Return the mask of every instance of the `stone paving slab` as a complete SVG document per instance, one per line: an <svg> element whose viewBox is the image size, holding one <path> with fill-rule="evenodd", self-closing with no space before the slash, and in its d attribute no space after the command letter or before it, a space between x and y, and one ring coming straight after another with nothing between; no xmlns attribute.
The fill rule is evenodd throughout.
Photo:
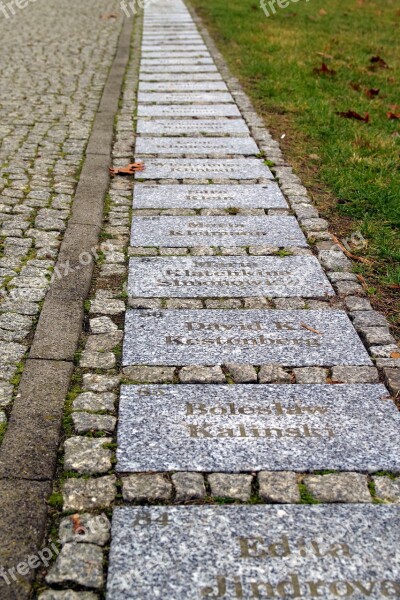
<svg viewBox="0 0 400 600"><path fill-rule="evenodd" d="M147 73L141 73L138 81L152 81L159 82L163 81L172 82L176 82L183 81L181 82L214 81L223 81L221 75L217 72L213 73L195 73L191 74L185 73L159 73L155 74Z"/></svg>
<svg viewBox="0 0 400 600"><path fill-rule="evenodd" d="M273 257L224 257L149 257L131 258L129 266L128 295L132 297L198 297L202 298L219 297L312 297L333 296L334 292L317 259L311 256Z"/></svg>
<svg viewBox="0 0 400 600"><path fill-rule="evenodd" d="M226 85L223 81L210 82L210 81L201 82L185 81L172 82L141 82L139 86L139 92L145 92L149 91L156 92L174 92L197 91L227 91L228 89Z"/></svg>
<svg viewBox="0 0 400 600"><path fill-rule="evenodd" d="M252 137L248 136L239 138L185 137L181 138L175 137L141 137L136 140L135 149L136 153L140 155L151 154L165 154L170 155L189 154L221 156L230 155L258 155L259 149Z"/></svg>
<svg viewBox="0 0 400 600"><path fill-rule="evenodd" d="M288 366L372 365L371 361L345 311L291 310L260 311L256 310L163 310L158 311L130 310L126 314L123 365L210 365L230 363L259 365L272 364Z"/></svg>
<svg viewBox="0 0 400 600"><path fill-rule="evenodd" d="M181 104L188 103L193 104L198 103L202 104L225 103L233 103L233 98L230 93L224 92L178 92L174 93L150 92L138 92L138 104L148 103L169 104Z"/></svg>
<svg viewBox="0 0 400 600"><path fill-rule="evenodd" d="M272 173L262 160L249 158L247 159L189 159L182 158L178 159L146 159L145 169L137 174L137 178L144 179L163 179L167 178L180 179L257 179L261 178L268 179L273 179ZM140 160L140 156L135 157Z"/></svg>
<svg viewBox="0 0 400 600"><path fill-rule="evenodd" d="M294 598L334 600L340 597L383 599L400 595L399 571L398 532L400 525L400 511L394 506L286 506L237 506L123 507L115 509L113 519L110 568L108 580L108 600L170 598L177 600L197 600L201 598L243 599L258 598Z"/></svg>
<svg viewBox="0 0 400 600"><path fill-rule="evenodd" d="M289 208L278 184L271 182L267 184L253 185L170 185L166 186L143 184L137 183L134 188L134 197L133 208L139 208L262 208L266 209L273 208Z"/></svg>
<svg viewBox="0 0 400 600"><path fill-rule="evenodd" d="M262 217L244 216L223 216L209 217L203 216L181 217L166 216L144 217L134 216L132 221L131 246L182 247L215 246L233 247L258 246L279 246L283 247L302 246L308 246L305 238L294 216L266 216Z"/></svg>
<svg viewBox="0 0 400 600"><path fill-rule="evenodd" d="M206 58L210 56L209 52L205 50L201 51L201 50L196 51L184 50L179 51L171 53L171 58ZM147 60L148 59L160 59L165 57L165 52L150 51L142 52L142 58Z"/></svg>
<svg viewBox="0 0 400 600"><path fill-rule="evenodd" d="M169 135L198 134L211 134L215 135L236 134L249 134L249 130L244 120L240 119L182 119L177 120L171 119L155 119L149 120L139 119L137 123L137 134L144 134ZM219 82L204 82L208 84L219 84ZM185 82L184 85L190 85ZM205 85L201 82L200 85Z"/></svg>
<svg viewBox="0 0 400 600"><path fill-rule="evenodd" d="M200 104L195 106L189 105L146 105L142 104L138 106L138 117L199 117L241 117L241 113L235 104L230 104L218 104L202 105Z"/></svg>
<svg viewBox="0 0 400 600"><path fill-rule="evenodd" d="M195 65L214 64L214 61L209 57L183 57L161 58L150 58L142 58L141 62L141 66L151 66L162 65L160 66L169 65L183 64L190 65Z"/></svg>
<svg viewBox="0 0 400 600"><path fill-rule="evenodd" d="M163 44L163 57L167 54L170 55L177 53L185 53L189 51L204 52L208 55L209 53L206 45L198 43L189 46L181 45L176 45L172 43L167 44ZM142 50L144 57L154 53L159 53L161 47L157 44L144 46Z"/></svg>
<svg viewBox="0 0 400 600"><path fill-rule="evenodd" d="M155 74L160 72L173 74L174 73L192 73L217 72L217 66L211 65L179 65L159 66L155 66L143 65L141 69L141 73L153 73Z"/></svg>
<svg viewBox="0 0 400 600"><path fill-rule="evenodd" d="M381 401L388 394L384 385L172 385L122 386L118 433L117 468L119 472L177 471L202 472L249 472L267 470L306 472L320 470L334 470L376 472L381 470L400 471L400 414L393 403Z"/></svg>

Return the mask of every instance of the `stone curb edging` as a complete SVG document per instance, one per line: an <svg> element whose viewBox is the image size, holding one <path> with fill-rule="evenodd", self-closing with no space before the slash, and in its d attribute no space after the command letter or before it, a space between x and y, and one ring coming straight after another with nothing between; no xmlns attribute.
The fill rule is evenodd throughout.
<svg viewBox="0 0 400 600"><path fill-rule="evenodd" d="M29 554L36 554L43 541L47 513L45 502L51 491L51 482L54 475L57 453L61 432L61 423L65 397L73 370L73 360L80 336L83 317L83 303L89 289L94 266L92 261L62 278L52 282L45 301L0 452L0 476L3 492L0 501L0 562L3 567L12 567ZM86 151L86 157L72 207L72 211L58 257L57 266L68 262L74 268L81 253L96 246L102 221L103 205L109 182L108 169L110 163L114 121L125 71L129 56L133 20L125 20L122 25L116 52L96 115ZM18 583L9 587L0 580L0 594L3 600L29 598L33 574L31 570L27 576L18 575Z"/></svg>

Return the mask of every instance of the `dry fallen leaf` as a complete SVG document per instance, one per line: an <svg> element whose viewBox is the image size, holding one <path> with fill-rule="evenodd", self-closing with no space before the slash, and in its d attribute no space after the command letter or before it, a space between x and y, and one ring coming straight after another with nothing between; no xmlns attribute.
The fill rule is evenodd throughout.
<svg viewBox="0 0 400 600"><path fill-rule="evenodd" d="M364 277L360 274L355 275L360 282L362 287L363 287L364 291L366 291L368 290L368 286L366 281Z"/></svg>
<svg viewBox="0 0 400 600"><path fill-rule="evenodd" d="M341 384L345 383L343 381L335 380L334 380L329 377L326 379L326 383L329 384Z"/></svg>
<svg viewBox="0 0 400 600"><path fill-rule="evenodd" d="M370 60L371 63L381 68L388 69L389 67L387 63L379 56L373 56Z"/></svg>
<svg viewBox="0 0 400 600"><path fill-rule="evenodd" d="M336 71L332 69L328 68L328 67L323 61L321 67L317 68L315 68L312 70L316 73L330 75L335 75L336 73Z"/></svg>
<svg viewBox="0 0 400 600"><path fill-rule="evenodd" d="M366 96L369 98L373 98L377 96L379 94L380 90L380 89L375 88L371 88L371 89L366 90Z"/></svg>
<svg viewBox="0 0 400 600"><path fill-rule="evenodd" d="M317 52L315 53L323 58L328 59L330 60L333 59L333 56L325 53L323 52Z"/></svg>
<svg viewBox="0 0 400 600"><path fill-rule="evenodd" d="M132 163L124 167L109 168L110 176L113 177L118 174L123 175L129 175L133 174L137 171L143 171L144 169L144 164L142 163Z"/></svg>
<svg viewBox="0 0 400 600"><path fill-rule="evenodd" d="M400 290L400 284L390 284L386 287L393 289L395 289Z"/></svg>
<svg viewBox="0 0 400 600"><path fill-rule="evenodd" d="M325 9L321 8L319 11L319 15L324 16L328 14L328 13Z"/></svg>
<svg viewBox="0 0 400 600"><path fill-rule="evenodd" d="M349 83L350 87L356 91L360 91L361 89L361 85L357 83Z"/></svg>
<svg viewBox="0 0 400 600"><path fill-rule="evenodd" d="M107 13L109 14L100 15L100 17L102 20L117 19L119 17L118 13Z"/></svg>
<svg viewBox="0 0 400 600"><path fill-rule="evenodd" d="M303 323L301 323L300 326L312 332L317 334L322 335L322 333L311 327Z"/></svg>
<svg viewBox="0 0 400 600"><path fill-rule="evenodd" d="M358 120L367 123L369 122L369 114L367 113L363 116L356 112L351 110L349 110L345 112L336 112L337 115L343 117L343 118L352 119Z"/></svg>
<svg viewBox="0 0 400 600"><path fill-rule="evenodd" d="M395 358L396 359L400 358L400 352L396 351L393 351L390 355L391 358Z"/></svg>
<svg viewBox="0 0 400 600"><path fill-rule="evenodd" d="M392 120L396 120L400 119L400 113L387 112L386 115L388 119Z"/></svg>

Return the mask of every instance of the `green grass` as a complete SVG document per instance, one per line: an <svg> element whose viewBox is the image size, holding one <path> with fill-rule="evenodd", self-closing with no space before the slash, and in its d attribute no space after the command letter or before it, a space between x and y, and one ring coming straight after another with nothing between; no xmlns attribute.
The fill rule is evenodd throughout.
<svg viewBox="0 0 400 600"><path fill-rule="evenodd" d="M362 273L378 296L389 294L392 301L394 290L387 285L400 284L400 120L389 120L385 114L390 111L400 114L400 2L396 0L349 0L312 0L293 3L267 18L256 0L190 0L204 20L233 72L240 80L267 124L280 142L286 157L309 188L322 214L330 219L334 234L341 236L360 231L369 244L359 252L371 260L371 266L362 266ZM350 110L370 115L370 123L342 118L335 113ZM336 75L324 75L313 72L323 61ZM371 63L372 56L380 56L391 68L383 68ZM372 99L367 98L366 90L378 88L380 93Z"/></svg>

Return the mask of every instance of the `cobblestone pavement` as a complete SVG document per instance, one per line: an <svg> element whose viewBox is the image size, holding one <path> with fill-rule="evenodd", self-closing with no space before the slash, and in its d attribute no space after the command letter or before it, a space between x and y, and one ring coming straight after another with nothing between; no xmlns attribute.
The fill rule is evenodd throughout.
<svg viewBox="0 0 400 600"><path fill-rule="evenodd" d="M28 4L23 10L16 8L0 13L0 302L0 426L5 423L11 406L14 389L23 368L23 360L32 339L32 332L49 285L52 272L69 215L70 208L95 114L115 51L122 19L100 18L114 11L118 3L112 0L73 0L67 3L57 0L39 0Z"/></svg>
<svg viewBox="0 0 400 600"><path fill-rule="evenodd" d="M115 127L113 161L115 168L138 160L145 168L133 177L114 177L110 183L97 258L74 374L66 403L58 475L48 502L51 508L46 541L49 558L36 561L36 593L40 600L151 599L336 597L381 598L400 596L400 564L396 548L400 505L399 412L399 352L384 317L372 309L348 259L329 232L329 224L321 219L299 177L295 175L201 24L181 0L157 0L146 5L143 17L135 19L131 53Z"/></svg>

